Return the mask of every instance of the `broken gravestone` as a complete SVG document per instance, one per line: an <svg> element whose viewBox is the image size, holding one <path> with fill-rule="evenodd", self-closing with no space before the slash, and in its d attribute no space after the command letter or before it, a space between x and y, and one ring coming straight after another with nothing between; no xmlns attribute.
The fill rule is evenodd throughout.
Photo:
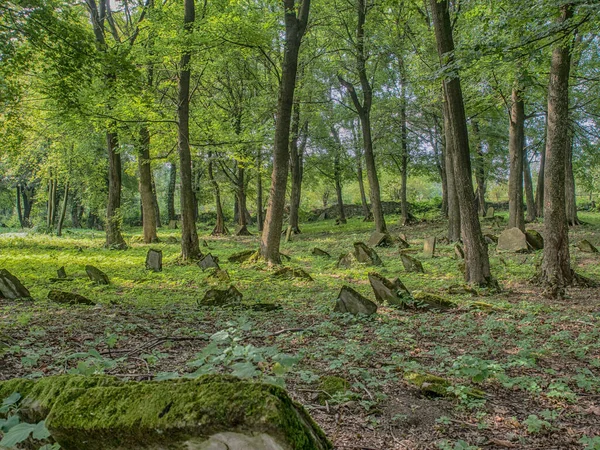
<svg viewBox="0 0 600 450"><path fill-rule="evenodd" d="M0 269L0 298L3 298L11 300L18 299L27 299L32 298L27 288L24 287L18 278L13 275L6 269Z"/></svg>
<svg viewBox="0 0 600 450"><path fill-rule="evenodd" d="M212 280L223 282L231 281L228 272L224 270L220 269L213 269L209 275L208 275L207 279Z"/></svg>
<svg viewBox="0 0 600 450"><path fill-rule="evenodd" d="M140 382L122 382L106 375L85 377L69 375L45 377L37 381L15 379L0 383L0 392L19 392L23 396L20 405L44 405L34 418L28 418L34 423L44 420L53 441L65 450L120 450L126 448L130 450L178 448L184 449L275 450L291 449L302 450L330 450L332 445L302 406L291 400L284 389L275 386L212 373L193 380L176 380Z"/></svg>
<svg viewBox="0 0 600 450"><path fill-rule="evenodd" d="M525 234L526 236L526 240L530 247L534 250L542 250L544 247L544 240L542 236L538 231L529 229L531 230L526 230Z"/></svg>
<svg viewBox="0 0 600 450"><path fill-rule="evenodd" d="M354 245L354 256L358 262L363 263L370 265L374 265L378 266L382 265L382 261L374 250L370 248L365 244L361 242L355 242Z"/></svg>
<svg viewBox="0 0 600 450"><path fill-rule="evenodd" d="M312 251L312 255L317 256L329 258L332 256L327 252L321 249L315 247Z"/></svg>
<svg viewBox="0 0 600 450"><path fill-rule="evenodd" d="M492 206L488 207L487 211L484 217L486 219L494 219L495 213L494 207L490 207Z"/></svg>
<svg viewBox="0 0 600 450"><path fill-rule="evenodd" d="M390 246L394 243L390 235L386 233L380 233L376 231L370 236L368 243L368 247L385 247Z"/></svg>
<svg viewBox="0 0 600 450"><path fill-rule="evenodd" d="M273 278L294 279L302 279L310 281L313 281L312 277L305 271L300 268L284 267L273 273Z"/></svg>
<svg viewBox="0 0 600 450"><path fill-rule="evenodd" d="M56 303L62 304L77 305L95 305L95 303L87 298L81 295L74 293L56 290L51 290L48 294L48 299Z"/></svg>
<svg viewBox="0 0 600 450"><path fill-rule="evenodd" d="M410 247L410 245L404 238L400 237L397 239L398 243L398 249L402 250Z"/></svg>
<svg viewBox="0 0 600 450"><path fill-rule="evenodd" d="M218 257L213 257L210 253L205 256L198 262L198 266L203 270L210 269L208 268L220 269L220 267L218 263Z"/></svg>
<svg viewBox="0 0 600 450"><path fill-rule="evenodd" d="M464 251L460 243L456 243L454 246L454 249L455 259L459 260L463 260L465 258Z"/></svg>
<svg viewBox="0 0 600 450"><path fill-rule="evenodd" d="M57 278L62 279L66 279L67 277L66 272L64 266L61 266L57 271Z"/></svg>
<svg viewBox="0 0 600 450"><path fill-rule="evenodd" d="M400 255L402 263L406 272L425 273L421 262L413 257L402 252Z"/></svg>
<svg viewBox="0 0 600 450"><path fill-rule="evenodd" d="M239 305L242 301L243 295L239 292L235 286L231 285L227 290L213 289L208 290L202 300L198 301L198 306L203 306L218 307Z"/></svg>
<svg viewBox="0 0 600 450"><path fill-rule="evenodd" d="M151 270L155 272L159 272L162 271L162 250L149 249L146 259L145 266L147 270Z"/></svg>
<svg viewBox="0 0 600 450"><path fill-rule="evenodd" d="M597 253L598 249L592 244L587 240L584 239L577 243L577 247L578 247L580 251L587 253Z"/></svg>
<svg viewBox="0 0 600 450"><path fill-rule="evenodd" d="M498 239L497 251L521 252L527 252L528 248L526 236L519 228L513 227L514 228L507 229L502 232Z"/></svg>
<svg viewBox="0 0 600 450"><path fill-rule="evenodd" d="M350 252L351 253L344 253L340 255L336 264L336 268L340 269L341 268L350 268L355 260L354 254Z"/></svg>
<svg viewBox="0 0 600 450"><path fill-rule="evenodd" d="M87 274L90 280L97 284L102 285L107 285L110 283L107 275L102 271L95 267L90 265L86 265L85 268Z"/></svg>
<svg viewBox="0 0 600 450"><path fill-rule="evenodd" d="M381 303L386 302L390 305L395 306L404 306L405 300L411 297L409 292L399 278L395 278L394 280L389 280L377 273L373 272L368 274L369 281L375 295L376 300Z"/></svg>
<svg viewBox="0 0 600 450"><path fill-rule="evenodd" d="M234 254L229 257L227 261L234 263L242 263L247 261L251 259L257 252L257 250L246 250Z"/></svg>
<svg viewBox="0 0 600 450"><path fill-rule="evenodd" d="M429 258L430 259L434 257L435 250L436 244L436 237L429 237L431 238L426 238L424 241L423 254L425 258Z"/></svg>
<svg viewBox="0 0 600 450"><path fill-rule="evenodd" d="M355 315L359 314L372 315L377 311L377 305L373 302L369 300L353 289L345 285L341 290L336 301L336 304L333 312L348 313Z"/></svg>
<svg viewBox="0 0 600 450"><path fill-rule="evenodd" d="M412 295L416 307L431 310L446 310L456 308L457 304L454 302L441 296L421 291L414 291Z"/></svg>

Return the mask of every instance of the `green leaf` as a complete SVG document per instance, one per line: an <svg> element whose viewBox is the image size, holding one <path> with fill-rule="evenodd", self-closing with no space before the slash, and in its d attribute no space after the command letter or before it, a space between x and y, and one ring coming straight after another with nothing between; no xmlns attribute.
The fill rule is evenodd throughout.
<svg viewBox="0 0 600 450"><path fill-rule="evenodd" d="M12 428L20 423L20 417L16 414L11 416L7 419L0 419L0 429L4 434Z"/></svg>
<svg viewBox="0 0 600 450"><path fill-rule="evenodd" d="M4 447L9 448L13 447L22 442L25 441L36 428L37 424L21 423L11 428L5 435L0 442L0 447Z"/></svg>
<svg viewBox="0 0 600 450"><path fill-rule="evenodd" d="M43 440L49 437L50 436L50 432L48 430L45 425L45 420L43 420L36 424L34 429L32 433L33 438L39 440Z"/></svg>
<svg viewBox="0 0 600 450"><path fill-rule="evenodd" d="M247 362L243 362L239 363L236 363L231 366L233 370L232 375L242 378L252 378L258 376L261 372L255 368L254 364Z"/></svg>

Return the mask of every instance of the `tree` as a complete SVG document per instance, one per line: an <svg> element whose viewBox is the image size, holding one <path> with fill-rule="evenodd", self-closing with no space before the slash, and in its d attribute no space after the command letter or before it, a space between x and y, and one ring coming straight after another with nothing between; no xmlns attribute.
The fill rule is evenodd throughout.
<svg viewBox="0 0 600 450"><path fill-rule="evenodd" d="M510 160L509 183L509 215L508 228L518 228L525 232L523 204L523 181L524 159L524 125L525 119L523 93L519 88L515 86L512 91L512 103L509 120L510 124L509 129L509 154Z"/></svg>

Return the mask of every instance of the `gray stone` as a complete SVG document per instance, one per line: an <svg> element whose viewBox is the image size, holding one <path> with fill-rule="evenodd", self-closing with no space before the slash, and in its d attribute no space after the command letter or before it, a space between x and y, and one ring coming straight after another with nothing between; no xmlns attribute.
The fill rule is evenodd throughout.
<svg viewBox="0 0 600 450"><path fill-rule="evenodd" d="M170 220L168 226L169 229L175 229L179 228L179 222L176 220Z"/></svg>
<svg viewBox="0 0 600 450"><path fill-rule="evenodd" d="M368 243L368 247L385 247L393 245L393 241L390 235L386 233L380 233L376 231L370 236Z"/></svg>
<svg viewBox="0 0 600 450"><path fill-rule="evenodd" d="M257 250L246 250L234 254L229 257L228 260L229 262L238 263L242 263L247 261L251 259L257 252Z"/></svg>
<svg viewBox="0 0 600 450"><path fill-rule="evenodd" d="M90 280L97 284L102 285L106 285L110 284L108 276L102 271L95 267L90 265L86 265L85 268L87 274Z"/></svg>
<svg viewBox="0 0 600 450"><path fill-rule="evenodd" d="M243 295L239 292L235 286L231 285L227 290L213 289L208 290L202 300L198 301L198 306L203 306L218 307L239 305L242 301Z"/></svg>
<svg viewBox="0 0 600 450"><path fill-rule="evenodd" d="M3 298L11 300L18 299L27 299L32 298L27 288L24 287L18 278L13 275L6 269L0 269L0 298Z"/></svg>
<svg viewBox="0 0 600 450"><path fill-rule="evenodd" d="M302 279L310 281L313 281L312 277L305 271L301 268L283 267L273 273L273 278L297 279Z"/></svg>
<svg viewBox="0 0 600 450"><path fill-rule="evenodd" d="M429 258L429 259L434 257L436 244L436 237L429 237L431 238L426 238L424 241L423 254L425 258Z"/></svg>
<svg viewBox="0 0 600 450"><path fill-rule="evenodd" d="M203 270L215 268L213 269L220 269L220 267L218 263L218 258L214 257L213 256L213 255L209 253L205 256L198 262L198 266Z"/></svg>
<svg viewBox="0 0 600 450"><path fill-rule="evenodd" d="M147 270L151 270L155 272L159 272L162 271L162 251L154 249L149 249L146 259L145 266Z"/></svg>
<svg viewBox="0 0 600 450"><path fill-rule="evenodd" d="M487 219L493 219L495 215L495 212L494 207L490 207L492 206L488 207L485 217Z"/></svg>
<svg viewBox="0 0 600 450"><path fill-rule="evenodd" d="M376 300L381 303L386 302L391 305L403 307L405 304L405 299L410 298L410 293L398 277L393 280L389 280L377 273L373 272L368 274L369 281L373 290Z"/></svg>
<svg viewBox="0 0 600 450"><path fill-rule="evenodd" d="M56 290L51 290L48 294L48 299L56 303L62 304L77 305L94 305L96 303L83 296L75 293L68 292Z"/></svg>
<svg viewBox="0 0 600 450"><path fill-rule="evenodd" d="M361 242L355 242L354 245L354 255L357 261L363 263L370 265L381 266L382 262L376 252L365 244Z"/></svg>
<svg viewBox="0 0 600 450"><path fill-rule="evenodd" d="M67 277L66 272L64 266L61 266L57 271L57 278L62 279L66 279Z"/></svg>
<svg viewBox="0 0 600 450"><path fill-rule="evenodd" d="M525 232L527 242L533 250L542 250L544 247L544 240L542 236L538 231L530 229Z"/></svg>
<svg viewBox="0 0 600 450"><path fill-rule="evenodd" d="M527 252L529 248L528 248L526 236L519 228L513 227L502 232L498 239L497 251L521 252Z"/></svg>
<svg viewBox="0 0 600 450"><path fill-rule="evenodd" d="M337 269L338 268L348 268L352 267L353 264L356 259L355 258L353 253L344 253L340 255L336 264Z"/></svg>
<svg viewBox="0 0 600 450"><path fill-rule="evenodd" d="M332 256L327 252L321 249L315 247L312 251L312 255L317 256L329 258Z"/></svg>
<svg viewBox="0 0 600 450"><path fill-rule="evenodd" d="M587 240L581 240L581 241L577 243L577 248L578 247L580 251L588 253L598 253L598 249L592 244Z"/></svg>
<svg viewBox="0 0 600 450"><path fill-rule="evenodd" d="M464 251L460 243L456 243L454 246L454 249L455 259L459 260L463 260L465 256L464 253Z"/></svg>
<svg viewBox="0 0 600 450"><path fill-rule="evenodd" d="M421 273L425 273L421 262L413 257L405 253L401 253L400 255L402 263L406 272Z"/></svg>
<svg viewBox="0 0 600 450"><path fill-rule="evenodd" d="M488 245L496 245L498 242L498 237L492 234L485 234L484 237L485 240Z"/></svg>
<svg viewBox="0 0 600 450"><path fill-rule="evenodd" d="M372 315L377 311L377 305L373 302L369 300L353 289L345 285L341 290L336 301L334 312L347 313L355 315L359 314Z"/></svg>

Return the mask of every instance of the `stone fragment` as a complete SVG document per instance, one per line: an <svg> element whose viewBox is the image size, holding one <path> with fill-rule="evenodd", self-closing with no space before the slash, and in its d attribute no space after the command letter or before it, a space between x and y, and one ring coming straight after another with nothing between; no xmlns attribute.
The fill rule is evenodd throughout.
<svg viewBox="0 0 600 450"><path fill-rule="evenodd" d="M385 233L380 233L376 231L370 236L368 243L368 247L385 247L393 245L393 239L389 234Z"/></svg>
<svg viewBox="0 0 600 450"><path fill-rule="evenodd" d="M484 237L485 240L488 245L496 245L498 242L498 237L492 234L485 234Z"/></svg>
<svg viewBox="0 0 600 450"><path fill-rule="evenodd" d="M51 290L48 294L48 299L56 303L74 305L94 305L96 303L83 296L78 294L64 291L56 290Z"/></svg>
<svg viewBox="0 0 600 450"><path fill-rule="evenodd" d="M66 279L67 277L66 272L64 266L61 266L57 271L57 278L62 279Z"/></svg>
<svg viewBox="0 0 600 450"><path fill-rule="evenodd" d="M218 258L209 253L209 254L206 255L197 263L199 267L203 270L215 268L213 269L220 269L220 267L218 263Z"/></svg>
<svg viewBox="0 0 600 450"><path fill-rule="evenodd" d="M581 241L577 243L577 248L578 247L580 251L587 253L597 253L598 249L592 244L587 240L581 240Z"/></svg>
<svg viewBox="0 0 600 450"><path fill-rule="evenodd" d="M369 300L353 289L345 285L341 290L336 301L334 312L347 313L355 315L361 314L370 315L374 314L377 310L377 305L373 302Z"/></svg>
<svg viewBox="0 0 600 450"><path fill-rule="evenodd" d="M27 288L25 288L18 278L13 275L6 269L0 269L0 298L3 298L11 300L20 299L27 299L32 298Z"/></svg>
<svg viewBox="0 0 600 450"><path fill-rule="evenodd" d="M355 242L354 245L354 256L358 262L363 263L370 265L374 265L378 266L382 265L382 261L374 250L370 248L365 244L361 242Z"/></svg>
<svg viewBox="0 0 600 450"><path fill-rule="evenodd" d="M407 254L401 252L400 256L404 269L408 272L421 273L425 273L421 262L415 258Z"/></svg>
<svg viewBox="0 0 600 450"><path fill-rule="evenodd" d="M97 284L102 285L108 285L110 282L108 276L102 271L95 267L90 265L86 265L85 268L87 274L90 280Z"/></svg>
<svg viewBox="0 0 600 450"><path fill-rule="evenodd" d="M224 290L216 289L212 289L208 290L202 300L198 301L198 306L203 306L218 307L239 305L242 301L243 295L239 292L235 286L231 285L228 289Z"/></svg>
<svg viewBox="0 0 600 450"><path fill-rule="evenodd" d="M542 236L538 231L530 229L531 230L526 230L525 234L526 236L526 240L530 247L534 250L542 250L544 247L544 240Z"/></svg>
<svg viewBox="0 0 600 450"><path fill-rule="evenodd" d="M456 303L441 296L421 291L414 291L412 295L414 300L415 306L419 308L435 310L445 310L452 309L457 307Z"/></svg>
<svg viewBox="0 0 600 450"><path fill-rule="evenodd" d="M464 251L460 243L456 243L454 246L454 249L455 259L459 260L463 260L465 256L464 253Z"/></svg>
<svg viewBox="0 0 600 450"><path fill-rule="evenodd" d="M312 251L312 255L317 256L329 258L332 256L327 252L319 248L315 247Z"/></svg>
<svg viewBox="0 0 600 450"><path fill-rule="evenodd" d="M514 228L506 229L499 235L497 249L498 251L521 252L527 252L528 250L527 240L525 235L519 228L513 227Z"/></svg>
<svg viewBox="0 0 600 450"><path fill-rule="evenodd" d="M488 207L485 217L487 219L493 219L495 215L495 211L494 207L490 207L492 206Z"/></svg>
<svg viewBox="0 0 600 450"><path fill-rule="evenodd" d="M429 237L431 238L426 238L424 241L423 254L425 258L429 258L430 259L434 257L436 244L436 237Z"/></svg>
<svg viewBox="0 0 600 450"><path fill-rule="evenodd" d="M162 251L154 249L149 249L147 253L146 261L145 266L147 270L151 270L155 272L159 272L162 271Z"/></svg>
<svg viewBox="0 0 600 450"><path fill-rule="evenodd" d="M213 280L224 282L230 281L230 277L227 271L220 269L213 269L210 273L207 278Z"/></svg>
<svg viewBox="0 0 600 450"><path fill-rule="evenodd" d="M168 226L169 229L175 229L179 228L179 222L176 220L170 220Z"/></svg>
<svg viewBox="0 0 600 450"><path fill-rule="evenodd" d="M313 281L312 277L305 271L303 269L299 268L286 267L282 267L272 274L274 278L297 279L302 279L310 281Z"/></svg>
<svg viewBox="0 0 600 450"><path fill-rule="evenodd" d="M247 261L251 259L257 252L257 250L245 250L231 255L228 259L229 262L238 263L242 263Z"/></svg>
<svg viewBox="0 0 600 450"><path fill-rule="evenodd" d="M409 292L399 278L395 278L394 280L389 280L377 273L373 272L368 274L369 281L375 295L376 300L381 303L387 302L389 305L402 307L406 305L406 300L411 297Z"/></svg>
<svg viewBox="0 0 600 450"><path fill-rule="evenodd" d="M342 253L339 257L337 262L336 265L337 268L350 268L356 259L355 258L353 253Z"/></svg>

